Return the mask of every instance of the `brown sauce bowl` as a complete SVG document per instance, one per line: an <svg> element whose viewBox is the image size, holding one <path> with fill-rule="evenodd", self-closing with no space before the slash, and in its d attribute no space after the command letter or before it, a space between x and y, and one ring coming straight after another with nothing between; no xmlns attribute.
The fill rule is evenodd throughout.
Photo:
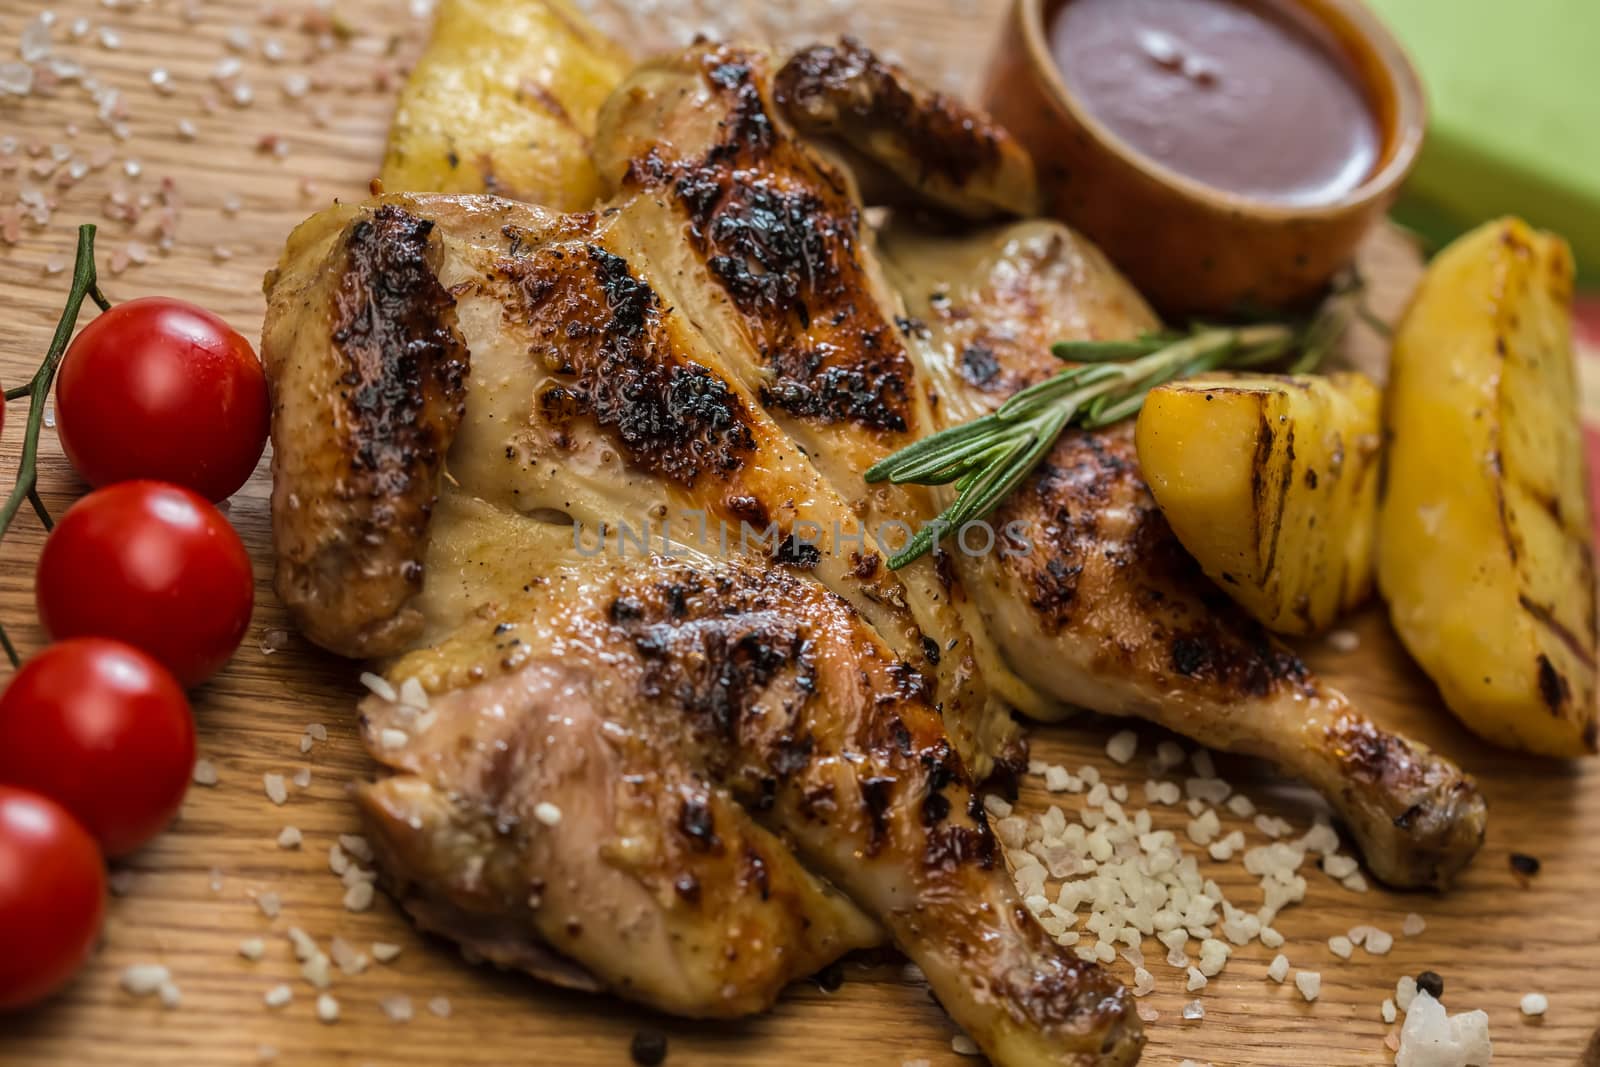
<svg viewBox="0 0 1600 1067"><path fill-rule="evenodd" d="M1069 88L1052 55L1046 30L1067 0L1014 0L983 92L985 108L1032 152L1037 166L1044 210L1093 239L1165 315L1176 318L1295 308L1314 300L1338 271L1350 262L1360 241L1389 209L1416 161L1426 127L1426 103L1420 80L1401 44L1359 0L1281 0L1284 9L1314 23L1347 58L1378 120L1382 147L1371 174L1346 194L1324 202L1288 203L1234 193L1192 179L1139 152L1106 127Z"/></svg>

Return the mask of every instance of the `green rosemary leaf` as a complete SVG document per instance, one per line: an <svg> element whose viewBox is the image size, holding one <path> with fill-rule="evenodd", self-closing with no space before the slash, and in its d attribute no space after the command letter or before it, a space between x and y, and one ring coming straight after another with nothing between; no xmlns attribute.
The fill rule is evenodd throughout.
<svg viewBox="0 0 1600 1067"><path fill-rule="evenodd" d="M1150 334L1135 340L1098 341L1090 340L1056 342L1051 348L1052 354L1065 361L1081 363L1093 363L1128 360L1153 353L1172 343L1176 336L1167 334Z"/></svg>
<svg viewBox="0 0 1600 1067"><path fill-rule="evenodd" d="M945 535L959 532L966 523L988 516L1033 470L1068 425L1101 428L1137 414L1150 390L1167 382L1218 369L1272 366L1299 352L1289 368L1295 374L1315 367L1343 332L1350 316L1341 309L1342 299L1334 299L1313 322L1299 329L1282 324L1258 323L1234 328L1197 323L1185 334L1160 333L1128 341L1082 341L1057 343L1051 351L1063 360L1078 364L1015 394L989 415L943 430L880 461L867 471L866 480L931 485L954 484L955 498L935 521L920 529L888 563L897 569L933 550Z"/></svg>

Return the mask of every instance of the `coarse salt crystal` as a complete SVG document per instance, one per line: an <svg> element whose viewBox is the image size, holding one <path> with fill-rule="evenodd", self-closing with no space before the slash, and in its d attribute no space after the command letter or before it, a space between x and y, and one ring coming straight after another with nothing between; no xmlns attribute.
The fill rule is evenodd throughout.
<svg viewBox="0 0 1600 1067"><path fill-rule="evenodd" d="M124 990L136 996L144 996L157 992L162 985L170 980L170 973L166 967L158 964L135 964L124 969L121 976L121 985Z"/></svg>
<svg viewBox="0 0 1600 1067"><path fill-rule="evenodd" d="M1256 810L1252 801L1243 794L1236 794L1228 799L1227 806L1231 813L1240 818L1249 818L1253 816Z"/></svg>
<svg viewBox="0 0 1600 1067"><path fill-rule="evenodd" d="M533 813L535 817L539 822L548 827L554 827L562 821L562 810L554 804L546 801L542 801L535 805Z"/></svg>
<svg viewBox="0 0 1600 1067"><path fill-rule="evenodd" d="M1373 929L1368 934L1364 944L1366 951L1374 955L1386 955L1392 948L1394 940L1393 935L1380 929Z"/></svg>
<svg viewBox="0 0 1600 1067"><path fill-rule="evenodd" d="M412 1018L413 1014L412 1004L409 997L402 995L396 995L381 999L379 1003L382 1010L393 1022L407 1022Z"/></svg>
<svg viewBox="0 0 1600 1067"><path fill-rule="evenodd" d="M1320 972L1304 971L1295 973L1295 985L1307 1002L1316 1000L1320 992L1321 982Z"/></svg>
<svg viewBox="0 0 1600 1067"><path fill-rule="evenodd" d="M1426 930L1426 920L1417 913L1408 913L1403 921L1402 932L1407 937L1418 936Z"/></svg>
<svg viewBox="0 0 1600 1067"><path fill-rule="evenodd" d="M1259 939L1264 947L1274 949L1282 946L1285 940L1284 936L1274 928L1269 926L1263 926L1259 934Z"/></svg>
<svg viewBox="0 0 1600 1067"><path fill-rule="evenodd" d="M280 897L274 892L266 892L258 895L256 899L259 910L268 918L278 917L281 907Z"/></svg>
<svg viewBox="0 0 1600 1067"><path fill-rule="evenodd" d="M288 794L283 774L275 773L266 773L263 777L265 792L273 804L281 806L286 802Z"/></svg>
<svg viewBox="0 0 1600 1067"><path fill-rule="evenodd" d="M1074 778L1063 766L1051 765L1044 773L1046 789L1051 792L1080 792L1082 788L1081 780Z"/></svg>
<svg viewBox="0 0 1600 1067"><path fill-rule="evenodd" d="M358 679L362 684L381 699L392 703L398 701L398 694L392 685L381 676L371 672L363 672Z"/></svg>
<svg viewBox="0 0 1600 1067"><path fill-rule="evenodd" d="M444 1018L451 1017L453 1009L450 1000L443 996L435 996L428 1001L428 1010L437 1017Z"/></svg>
<svg viewBox="0 0 1600 1067"><path fill-rule="evenodd" d="M1154 991L1155 981L1152 973L1143 967L1136 967L1134 971L1134 984L1133 989L1134 995L1142 997Z"/></svg>
<svg viewBox="0 0 1600 1067"><path fill-rule="evenodd" d="M1287 957L1281 953L1276 955L1269 966L1267 973L1270 978L1276 982L1281 983L1286 980L1290 967L1290 963Z"/></svg>
<svg viewBox="0 0 1600 1067"><path fill-rule="evenodd" d="M204 786L209 787L217 785L219 780L218 773L215 765L210 759L198 759L195 764L192 777L195 783Z"/></svg>
<svg viewBox="0 0 1600 1067"><path fill-rule="evenodd" d="M1491 1062L1493 1053L1487 1014L1480 1010L1449 1016L1442 1004L1425 991L1418 991L1402 1029L1395 1061L1396 1067L1457 1067L1462 1064L1480 1067Z"/></svg>
<svg viewBox="0 0 1600 1067"><path fill-rule="evenodd" d="M311 771L309 767L304 767L295 773L292 780L294 785L298 788L303 790L309 787L311 783Z"/></svg>
<svg viewBox="0 0 1600 1067"><path fill-rule="evenodd" d="M1191 756L1191 764L1198 776L1207 779L1213 779L1217 777L1213 757L1207 749L1201 748L1194 751Z"/></svg>
<svg viewBox="0 0 1600 1067"><path fill-rule="evenodd" d="M1520 1005L1521 1012L1526 1016L1543 1016L1548 1009L1549 1003L1546 995L1538 993L1528 993L1521 998Z"/></svg>
<svg viewBox="0 0 1600 1067"><path fill-rule="evenodd" d="M1385 998L1380 1007L1380 1011L1381 1017L1385 1023L1392 1023L1396 1021L1397 1015L1397 1011L1395 1003L1392 998Z"/></svg>
<svg viewBox="0 0 1600 1067"><path fill-rule="evenodd" d="M408 677L402 684L399 690L399 699L402 704L419 710L427 710L429 706L429 698L427 693L419 680L414 677Z"/></svg>
<svg viewBox="0 0 1600 1067"><path fill-rule="evenodd" d="M287 984L279 984L268 991L263 998L266 1005L272 1008L280 1008L290 1003L293 998L293 991Z"/></svg>
<svg viewBox="0 0 1600 1067"><path fill-rule="evenodd" d="M1368 891L1368 884L1364 877L1361 873L1356 872L1343 879L1341 883L1345 888L1353 892L1364 893Z"/></svg>
<svg viewBox="0 0 1600 1067"><path fill-rule="evenodd" d="M1348 959L1352 956L1353 948L1351 940L1344 936L1336 936L1329 939L1328 944L1329 949L1336 955L1344 959Z"/></svg>
<svg viewBox="0 0 1600 1067"><path fill-rule="evenodd" d="M1419 991L1414 977L1405 974L1397 981L1395 999L1397 1005L1400 1011L1408 1012L1412 1003Z"/></svg>
<svg viewBox="0 0 1600 1067"><path fill-rule="evenodd" d="M276 839L278 847L286 850L299 848L303 839L300 829L293 826L286 826L280 832Z"/></svg>
<svg viewBox="0 0 1600 1067"><path fill-rule="evenodd" d="M1208 983L1207 977L1199 970L1192 966L1187 969L1187 977L1186 990L1191 992L1203 989Z"/></svg>
<svg viewBox="0 0 1600 1067"><path fill-rule="evenodd" d="M980 1056L979 1046L969 1037L963 1034L959 1034L951 1039L951 1048L957 1054L965 1056Z"/></svg>
<svg viewBox="0 0 1600 1067"><path fill-rule="evenodd" d="M163 1006L169 1010L178 1008L181 1003L181 990L175 982L168 980L159 985L157 993Z"/></svg>
<svg viewBox="0 0 1600 1067"><path fill-rule="evenodd" d="M364 863L370 863L373 858L373 850L365 837L357 834L339 834L338 843L349 855Z"/></svg>
<svg viewBox="0 0 1600 1067"><path fill-rule="evenodd" d="M411 738L405 731L394 728L385 728L380 731L379 739L381 746L387 750L403 748Z"/></svg>
<svg viewBox="0 0 1600 1067"><path fill-rule="evenodd" d="M1164 770L1169 770L1179 765L1184 761L1185 755L1183 748L1176 742L1167 740L1159 743L1156 750L1156 761L1159 767Z"/></svg>
<svg viewBox="0 0 1600 1067"><path fill-rule="evenodd" d="M368 957L358 951L349 943L338 937L334 937L330 944L329 954L334 963L347 975L359 974L365 971L368 963Z"/></svg>
<svg viewBox="0 0 1600 1067"><path fill-rule="evenodd" d="M331 1024L339 1020L340 1010L338 1002L331 994L323 993L318 996L316 1004L316 1011L318 1019L322 1022Z"/></svg>
<svg viewBox="0 0 1600 1067"><path fill-rule="evenodd" d="M1317 822L1304 836L1301 843L1307 851L1317 852L1330 857L1337 852L1339 841L1337 832L1333 830L1332 826L1324 822Z"/></svg>
<svg viewBox="0 0 1600 1067"><path fill-rule="evenodd" d="M1138 736L1133 730L1123 730L1111 736L1106 745L1107 755L1115 762L1119 764L1127 764L1137 752Z"/></svg>
<svg viewBox="0 0 1600 1067"><path fill-rule="evenodd" d="M317 953L318 949L315 941L300 928L291 926L286 932L286 936L293 946L295 955L298 960L303 962L311 958Z"/></svg>
<svg viewBox="0 0 1600 1067"><path fill-rule="evenodd" d="M1347 877L1358 869L1358 863L1353 857L1336 854L1325 857L1322 862L1323 870L1331 877L1337 880L1341 880Z"/></svg>
<svg viewBox="0 0 1600 1067"><path fill-rule="evenodd" d="M382 963L391 962L401 954L402 946L397 944L382 942L374 942L371 947L372 957Z"/></svg>
<svg viewBox="0 0 1600 1067"><path fill-rule="evenodd" d="M1348 653L1356 651L1360 646L1360 640L1359 635L1352 631L1345 629L1338 629L1330 632L1327 636L1326 641L1330 648L1337 652Z"/></svg>
<svg viewBox="0 0 1600 1067"><path fill-rule="evenodd" d="M352 912L361 912L367 910L372 904L374 897L374 890L371 882L361 881L349 887L343 898L343 907Z"/></svg>
<svg viewBox="0 0 1600 1067"><path fill-rule="evenodd" d="M1181 1011L1182 1019L1190 1021L1204 1019L1205 1011L1203 1004L1198 1000L1193 1000L1184 1004Z"/></svg>
<svg viewBox="0 0 1600 1067"><path fill-rule="evenodd" d="M318 951L302 965L301 972L306 981L315 988L321 990L328 988L331 984L332 978L329 958L326 954Z"/></svg>
<svg viewBox="0 0 1600 1067"><path fill-rule="evenodd" d="M260 938L249 938L241 942L238 949L240 955L251 962L258 961L263 957L265 950L265 941Z"/></svg>

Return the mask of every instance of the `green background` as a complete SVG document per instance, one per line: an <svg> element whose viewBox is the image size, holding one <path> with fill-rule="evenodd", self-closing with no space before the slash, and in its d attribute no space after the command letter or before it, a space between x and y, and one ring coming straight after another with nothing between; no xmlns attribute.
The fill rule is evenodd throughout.
<svg viewBox="0 0 1600 1067"><path fill-rule="evenodd" d="M1368 0L1407 46L1421 71L1433 113L1426 148L1395 216L1438 242L1485 218L1514 212L1571 240L1587 283L1600 282L1600 0Z"/></svg>

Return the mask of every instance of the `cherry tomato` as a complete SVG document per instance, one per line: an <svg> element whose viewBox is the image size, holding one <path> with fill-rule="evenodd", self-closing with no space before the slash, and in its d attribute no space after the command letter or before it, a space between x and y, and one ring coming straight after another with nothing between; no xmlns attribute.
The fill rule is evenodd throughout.
<svg viewBox="0 0 1600 1067"><path fill-rule="evenodd" d="M68 458L85 480L96 487L133 479L159 479L188 487L215 502L230 496L248 480L262 454L269 431L269 399L263 369L249 343L220 318L196 306L170 298L150 297L123 302L91 321L70 344L58 372L56 409L57 431Z"/></svg>
<svg viewBox="0 0 1600 1067"><path fill-rule="evenodd" d="M173 820L186 791L195 761L195 733L189 704L175 678L152 657L122 642L103 638L77 638L53 645L22 666L0 698L0 780L31 789L63 805L92 833L108 858L129 854L153 838Z"/></svg>
<svg viewBox="0 0 1600 1067"><path fill-rule="evenodd" d="M228 659L244 637L253 604L251 563L239 538L223 516L197 494L171 484L135 480L99 489L77 502L62 517L46 541L36 573L36 598L40 619L55 640L91 635L120 639L154 656L188 687L212 676Z"/></svg>
<svg viewBox="0 0 1600 1067"><path fill-rule="evenodd" d="M56 802L16 786L0 785L0 947L0 1011L38 1002L63 986L89 955L94 946L105 910L105 871L93 837Z"/></svg>

